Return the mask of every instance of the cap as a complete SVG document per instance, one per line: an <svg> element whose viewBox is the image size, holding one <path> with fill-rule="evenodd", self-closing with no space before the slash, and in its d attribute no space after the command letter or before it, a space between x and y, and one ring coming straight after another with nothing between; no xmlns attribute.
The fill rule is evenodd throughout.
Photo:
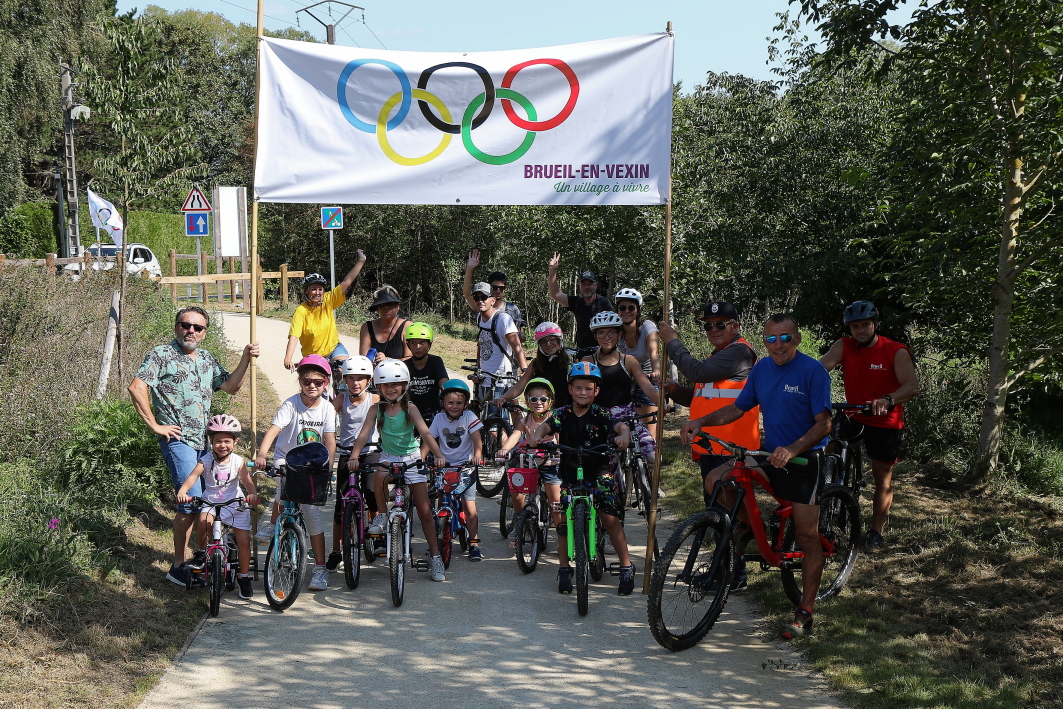
<svg viewBox="0 0 1063 709"><path fill-rule="evenodd" d="M597 279L592 271L587 270L582 272L580 276L580 280L589 280L596 283Z"/></svg>
<svg viewBox="0 0 1063 709"><path fill-rule="evenodd" d="M387 290L384 290L379 293L375 299L370 305L368 311L373 312L379 307L386 304L396 304L400 303L400 299L393 293Z"/></svg>
<svg viewBox="0 0 1063 709"><path fill-rule="evenodd" d="M472 290L473 294L479 293L484 295L490 297L492 293L490 284L485 282L480 282L475 284Z"/></svg>
<svg viewBox="0 0 1063 709"><path fill-rule="evenodd" d="M738 312L731 303L724 301L713 301L708 303L704 307L704 313L701 318L703 320L720 317L735 320L739 317Z"/></svg>

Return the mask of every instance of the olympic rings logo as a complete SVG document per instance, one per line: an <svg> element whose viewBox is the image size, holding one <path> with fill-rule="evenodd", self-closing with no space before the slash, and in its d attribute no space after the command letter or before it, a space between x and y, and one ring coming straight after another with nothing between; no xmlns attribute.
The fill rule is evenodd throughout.
<svg viewBox="0 0 1063 709"><path fill-rule="evenodd" d="M514 162L524 156L533 144L536 133L553 129L565 121L573 111L579 95L579 82L573 70L564 61L548 58L534 59L515 65L507 70L498 89L486 68L467 62L447 62L425 69L419 76L416 87L412 86L409 78L399 65L385 59L365 58L351 61L345 66L338 79L337 98L342 114L351 125L366 133L375 134L382 151L397 164L411 166L424 164L436 158L445 151L454 135L459 135L466 150L476 159L489 165L502 165ZM347 101L346 88L356 69L367 64L376 64L390 69L398 81L401 90L384 102L374 124L357 117ZM547 65L555 67L568 81L570 92L567 102L558 114L546 120L540 120L532 103L527 97L512 89L513 82L519 72L533 65ZM427 90L430 78L436 71L453 67L469 69L477 74L485 90L476 96L464 110L460 122L456 123L449 109L440 98ZM439 144L427 154L415 157L402 156L390 144L386 133L399 126L409 113L414 101L427 121L443 134ZM513 125L528 132L516 150L502 155L491 155L480 150L473 141L472 132L483 124L493 111L496 99L501 101L504 113ZM519 116L512 103L521 106L527 118ZM389 120L388 116L397 105L399 110Z"/></svg>

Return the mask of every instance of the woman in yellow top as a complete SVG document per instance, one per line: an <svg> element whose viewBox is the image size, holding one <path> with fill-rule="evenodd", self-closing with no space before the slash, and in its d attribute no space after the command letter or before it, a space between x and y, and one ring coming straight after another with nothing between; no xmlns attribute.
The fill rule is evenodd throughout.
<svg viewBox="0 0 1063 709"><path fill-rule="evenodd" d="M366 260L366 254L359 248L357 263L336 287L325 293L326 279L321 275L314 272L303 279L303 301L296 309L292 318L284 361L284 366L293 372L296 368L293 357L297 342L301 346L302 358L314 354L324 357L331 363L341 363L349 357L349 353L339 339L334 311L346 301L346 294L360 273Z"/></svg>

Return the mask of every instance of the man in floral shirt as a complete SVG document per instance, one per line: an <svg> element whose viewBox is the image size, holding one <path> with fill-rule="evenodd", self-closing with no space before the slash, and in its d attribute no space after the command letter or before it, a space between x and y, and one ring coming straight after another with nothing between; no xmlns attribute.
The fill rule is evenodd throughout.
<svg viewBox="0 0 1063 709"><path fill-rule="evenodd" d="M209 326L209 317L203 309L194 306L178 311L175 321L175 339L169 343L150 350L128 389L137 411L147 425L156 435L175 488L179 489L207 449L205 430L210 411L213 392L219 389L233 395L240 389L252 356L258 356L258 342L246 345L237 369L231 375L210 352L199 348ZM190 504L178 504L173 526L174 540L174 561L167 575L168 580L180 585L186 585L190 573L184 562L194 518ZM189 496L200 496L203 490L198 480L189 491Z"/></svg>

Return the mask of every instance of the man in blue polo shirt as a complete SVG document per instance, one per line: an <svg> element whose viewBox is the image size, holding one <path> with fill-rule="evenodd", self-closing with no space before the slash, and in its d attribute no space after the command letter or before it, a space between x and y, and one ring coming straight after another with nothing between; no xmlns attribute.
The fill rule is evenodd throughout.
<svg viewBox="0 0 1063 709"><path fill-rule="evenodd" d="M772 452L767 458L756 461L766 473L777 496L792 503L796 535L804 555L802 570L803 599L796 610L794 620L783 633L784 638L790 639L808 634L812 628L812 612L823 569L823 556L818 530L819 514L818 497L824 448L830 428L830 377L818 360L797 351L801 338L796 318L787 312L774 315L765 323L763 337L769 356L758 361L753 367L740 394L734 403L705 416L685 423L680 430L684 445L703 427L724 425L737 420L745 412L759 405L763 414L764 434L764 449ZM711 490L713 484L732 468L729 464L714 469L706 478L706 487ZM790 464L790 460L798 455L809 460L807 467Z"/></svg>

